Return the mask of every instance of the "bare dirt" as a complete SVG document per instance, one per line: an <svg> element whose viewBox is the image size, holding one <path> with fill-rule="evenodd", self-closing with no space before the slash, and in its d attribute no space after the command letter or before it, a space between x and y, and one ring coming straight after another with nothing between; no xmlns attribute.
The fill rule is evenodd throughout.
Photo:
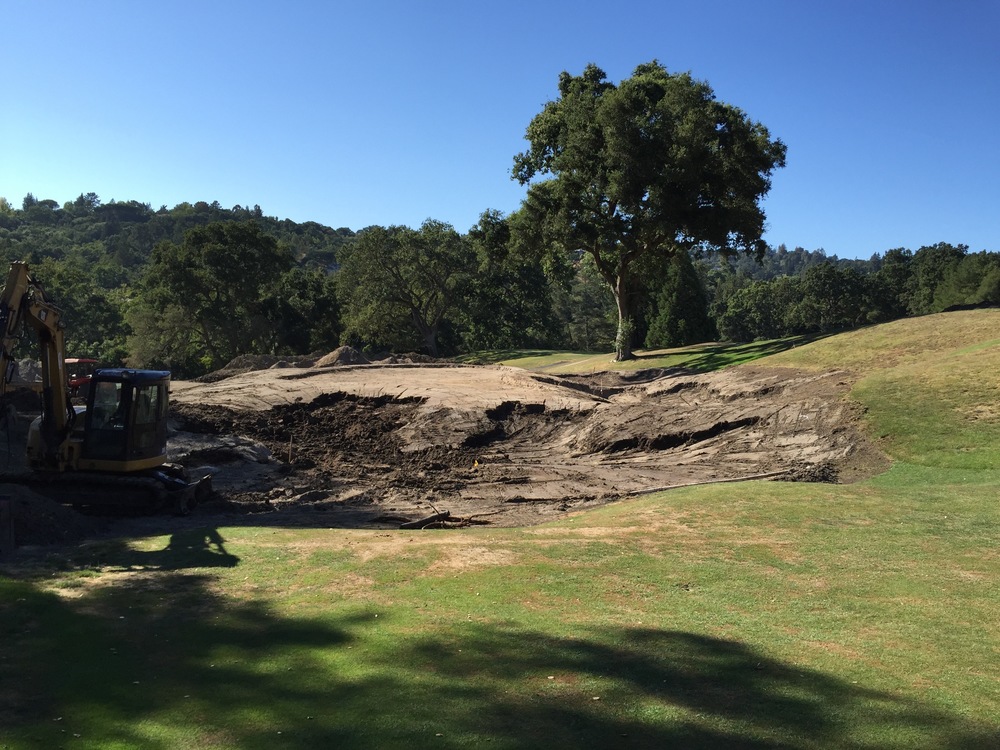
<svg viewBox="0 0 1000 750"><path fill-rule="evenodd" d="M626 497L675 486L758 477L795 481L852 482L883 470L888 461L859 430L860 407L845 398L854 376L844 371L820 373L746 366L705 374L666 369L561 378L507 367L418 364L321 365L305 362L215 375L204 382L175 382L172 386L172 459L213 475L216 496L185 519L162 517L105 520L121 533L169 533L176 524L258 523L271 525L391 528L439 514L437 525L529 525ZM88 519L80 534L89 534L93 519ZM35 539L34 543L60 541L60 537Z"/></svg>

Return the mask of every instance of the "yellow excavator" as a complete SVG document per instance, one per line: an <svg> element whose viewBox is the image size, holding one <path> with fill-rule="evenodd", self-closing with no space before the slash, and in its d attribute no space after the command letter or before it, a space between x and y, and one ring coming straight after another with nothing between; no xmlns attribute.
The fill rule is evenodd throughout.
<svg viewBox="0 0 1000 750"><path fill-rule="evenodd" d="M41 362L41 415L29 426L26 459L32 473L26 476L0 477L0 481L21 481L60 501L79 506L110 505L136 505L148 507L170 507L177 513L188 514L211 490L209 477L192 480L182 467L167 462L167 424L170 372L121 368L96 369L83 407L72 404L67 376L64 337L65 324L60 310L48 299L41 285L33 278L25 262L13 262L0 301L0 327L3 333L0 348L0 401L16 386L17 362L13 354L24 326L31 330L39 343Z"/></svg>

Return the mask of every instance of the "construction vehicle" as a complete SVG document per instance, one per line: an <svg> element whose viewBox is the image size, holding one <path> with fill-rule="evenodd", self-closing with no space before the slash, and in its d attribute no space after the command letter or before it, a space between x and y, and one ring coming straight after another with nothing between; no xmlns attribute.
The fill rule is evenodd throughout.
<svg viewBox="0 0 1000 750"><path fill-rule="evenodd" d="M20 481L60 501L78 506L111 505L167 506L185 515L211 490L209 477L191 481L182 467L167 462L166 444L170 373L166 371L117 368L95 370L91 376L85 406L73 406L67 375L62 312L48 299L41 285L31 276L27 263L12 262L0 300L0 400L16 385L17 362L13 356L22 328L29 328L38 340L41 364L41 414L28 429L26 457L30 475L1 477L0 481Z"/></svg>

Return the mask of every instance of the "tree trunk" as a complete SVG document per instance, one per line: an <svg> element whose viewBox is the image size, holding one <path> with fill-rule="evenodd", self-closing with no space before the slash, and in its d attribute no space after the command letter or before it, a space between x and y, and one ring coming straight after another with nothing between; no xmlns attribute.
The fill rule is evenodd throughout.
<svg viewBox="0 0 1000 750"><path fill-rule="evenodd" d="M424 333L425 341L425 347L430 355L431 356L436 358L438 356L437 335L436 327L428 330Z"/></svg>
<svg viewBox="0 0 1000 750"><path fill-rule="evenodd" d="M634 330L634 319L631 309L632 300L626 283L622 275L619 275L613 288L615 299L617 304L619 320L615 345L616 349L615 361L619 362L634 359L632 348L632 338Z"/></svg>
<svg viewBox="0 0 1000 750"><path fill-rule="evenodd" d="M438 324L428 324L419 313L416 309L411 309L411 315L415 326L424 339L424 345L426 350L429 355L436 358L438 354L437 338L438 328Z"/></svg>

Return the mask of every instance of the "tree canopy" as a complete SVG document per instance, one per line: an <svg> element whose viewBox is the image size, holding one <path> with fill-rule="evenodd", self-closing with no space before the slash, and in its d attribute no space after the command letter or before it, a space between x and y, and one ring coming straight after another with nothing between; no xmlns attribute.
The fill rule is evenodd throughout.
<svg viewBox="0 0 1000 750"><path fill-rule="evenodd" d="M475 255L467 239L446 223L429 219L417 231L405 226L371 227L361 232L356 242L343 253L338 279L338 296L342 303L346 335L366 342L400 347L416 344L433 356L438 356L442 327L450 323L476 267Z"/></svg>
<svg viewBox="0 0 1000 750"><path fill-rule="evenodd" d="M512 249L510 221L498 211L487 210L481 214L479 222L469 231L469 238L476 256L477 268L467 287L463 341L469 349L499 349L545 345L554 338L551 287L540 264Z"/></svg>
<svg viewBox="0 0 1000 750"><path fill-rule="evenodd" d="M135 200L103 202L93 191L64 202L28 193L21 201L0 196L0 261L27 260L65 314L68 354L99 357L106 364L168 366L180 377L198 376L240 354L292 355L321 352L344 342L372 351L422 349L437 354L538 347L631 354L632 338L650 348L694 342L717 334L738 341L831 331L962 307L1000 304L1000 254L941 242L918 249L894 248L867 260L839 259L821 249L764 247L761 202L786 148L737 108L716 101L710 87L686 74L670 74L654 60L615 86L593 65L580 76L561 75L558 99L546 105L527 127L529 148L515 158L513 176L530 187L522 208L508 215L488 209L465 235L443 222L430 220L421 227L371 227L361 232L266 216L258 205L225 209L216 201L183 202L170 209Z"/></svg>
<svg viewBox="0 0 1000 750"><path fill-rule="evenodd" d="M528 150L515 156L513 177L530 188L522 208L530 244L564 252L583 251L591 256L599 273L613 292L618 308L617 359L631 357L639 258L651 253L672 254L682 250L714 249L724 253L763 254L764 213L759 202L768 191L773 170L784 165L786 149L781 140L772 140L767 129L736 107L716 101L712 88L684 73L672 74L655 61L638 66L631 77L615 86L600 68L589 64L581 75L560 74L558 99L548 103L527 127Z"/></svg>
<svg viewBox="0 0 1000 750"><path fill-rule="evenodd" d="M708 303L704 286L687 252L683 251L674 254L662 276L658 291L650 302L647 314L648 320L645 342L646 348L662 348L688 345L713 340L716 336L715 328L709 317Z"/></svg>
<svg viewBox="0 0 1000 750"><path fill-rule="evenodd" d="M134 360L138 364L161 361L174 366L191 367L192 361L218 368L237 355L250 352L272 353L278 349L280 326L275 318L274 296L282 278L293 266L291 253L253 222L231 222L215 223L189 230L180 246L168 241L157 244L143 282L144 295L141 303L132 310Z"/></svg>

